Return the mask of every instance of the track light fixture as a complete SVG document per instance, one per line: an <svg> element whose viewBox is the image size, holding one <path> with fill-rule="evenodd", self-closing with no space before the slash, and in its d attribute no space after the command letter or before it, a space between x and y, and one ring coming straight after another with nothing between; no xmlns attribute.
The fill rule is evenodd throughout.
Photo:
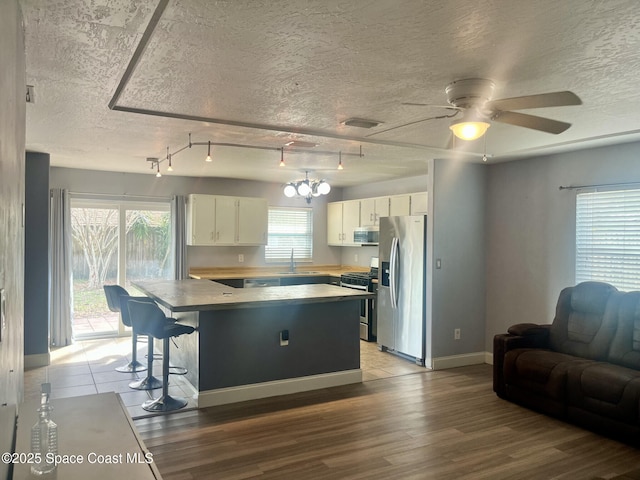
<svg viewBox="0 0 640 480"><path fill-rule="evenodd" d="M297 195L304 198L307 204L311 203L312 198L322 195L326 195L330 192L331 188L330 184L325 179L315 180L309 179L308 175L309 171L305 171L305 179L287 183L284 187L284 195L291 198Z"/></svg>
<svg viewBox="0 0 640 480"><path fill-rule="evenodd" d="M206 162L212 162L211 147L216 146L254 149L280 151L280 160L279 167L286 167L284 159L284 147L270 147L242 144L206 141L207 142L192 142L191 137L191 133L188 133L188 144L171 153L168 146L165 158L148 157L147 161L151 162L151 168L157 171L156 176L161 177L160 164L166 160L168 163L167 171L173 171L172 161L174 156L180 153L184 150L193 146L207 146L207 151ZM298 141L296 142L290 142L285 145L292 146L286 149L290 153L300 153L318 155L334 155L336 152L294 148L293 145L306 143ZM345 153L345 155L350 155L362 158L364 155L362 152L362 145L358 153ZM343 170L342 157L342 153L340 150L338 169ZM316 145L307 142L309 147Z"/></svg>

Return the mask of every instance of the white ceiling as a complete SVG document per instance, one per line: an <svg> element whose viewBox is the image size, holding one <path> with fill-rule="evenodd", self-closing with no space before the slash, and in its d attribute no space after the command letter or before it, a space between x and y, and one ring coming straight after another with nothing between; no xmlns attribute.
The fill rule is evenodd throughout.
<svg viewBox="0 0 640 480"><path fill-rule="evenodd" d="M430 0L170 0L163 10L163 0L21 0L24 17L28 84L35 86L35 103L27 105L27 150L50 152L53 166L152 174L146 157L163 157L187 145L189 132L193 142L231 143L274 148L269 150L213 146L214 163L204 163L207 147L196 145L173 156L174 175L211 176L284 182L301 177L307 169L339 186L425 174L429 158L461 158L478 162L485 150L492 162L640 139L640 16L637 0ZM455 150L446 150L450 142L449 119L431 120L394 128L450 111L439 108L402 105L407 102L446 105L445 86L456 79L484 77L496 82L494 99L570 89L582 99L584 105L528 110L533 114L573 123L571 128L558 136L504 124L493 123L484 140L457 143ZM284 152L287 167L279 168L280 148L292 140L317 143L316 147ZM345 126L340 123L352 116L384 122L371 130ZM345 169L337 172L338 152L342 152ZM135 53L141 43L147 48Z"/></svg>

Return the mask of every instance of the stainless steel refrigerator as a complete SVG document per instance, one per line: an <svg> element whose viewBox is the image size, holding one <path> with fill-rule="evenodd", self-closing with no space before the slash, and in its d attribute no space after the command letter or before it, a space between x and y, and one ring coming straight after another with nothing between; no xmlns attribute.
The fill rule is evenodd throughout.
<svg viewBox="0 0 640 480"><path fill-rule="evenodd" d="M392 351L415 360L417 364L424 365L425 357L425 333L426 311L425 293L426 271L426 217L422 216L380 217L379 232L379 274L377 316L377 341L380 349Z"/></svg>

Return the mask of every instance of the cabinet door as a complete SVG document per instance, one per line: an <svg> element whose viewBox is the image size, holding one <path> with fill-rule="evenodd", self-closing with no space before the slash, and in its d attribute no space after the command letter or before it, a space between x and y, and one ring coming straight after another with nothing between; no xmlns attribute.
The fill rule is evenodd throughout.
<svg viewBox="0 0 640 480"><path fill-rule="evenodd" d="M366 199L360 199L360 226L372 226L376 224L376 199L372 198Z"/></svg>
<svg viewBox="0 0 640 480"><path fill-rule="evenodd" d="M187 215L187 231L186 240L188 245L213 245L215 241L214 237L215 227L215 197L210 195L193 194L188 196Z"/></svg>
<svg viewBox="0 0 640 480"><path fill-rule="evenodd" d="M397 196L392 196L390 199L390 216L405 216L410 215L410 211L411 195L399 195Z"/></svg>
<svg viewBox="0 0 640 480"><path fill-rule="evenodd" d="M374 217L376 225L379 225L379 221L380 217L386 217L390 216L390 197L381 197L375 199L375 212Z"/></svg>
<svg viewBox="0 0 640 480"><path fill-rule="evenodd" d="M411 195L411 215L427 215L428 199L428 192L422 192L420 193L416 193Z"/></svg>
<svg viewBox="0 0 640 480"><path fill-rule="evenodd" d="M355 245L354 240L354 230L360 226L360 201L356 200L357 201L347 201L343 202L343 245Z"/></svg>
<svg viewBox="0 0 640 480"><path fill-rule="evenodd" d="M220 196L216 196L215 209L215 244L220 245L233 245L236 241L236 221L237 217L236 204L237 199L234 197Z"/></svg>
<svg viewBox="0 0 640 480"><path fill-rule="evenodd" d="M342 227L343 221L343 206L342 202L335 202L327 204L327 240L329 245L341 245L343 241L343 231Z"/></svg>
<svg viewBox="0 0 640 480"><path fill-rule="evenodd" d="M266 245L267 241L268 219L268 207L267 200L262 198L238 198L238 206L237 243L245 245Z"/></svg>

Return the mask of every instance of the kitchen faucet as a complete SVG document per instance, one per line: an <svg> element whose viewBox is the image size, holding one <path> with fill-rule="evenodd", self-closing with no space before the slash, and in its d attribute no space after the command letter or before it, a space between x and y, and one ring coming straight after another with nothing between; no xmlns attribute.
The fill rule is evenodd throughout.
<svg viewBox="0 0 640 480"><path fill-rule="evenodd" d="M291 251L290 264L290 273L295 273L295 268L294 255L294 251L293 247Z"/></svg>

